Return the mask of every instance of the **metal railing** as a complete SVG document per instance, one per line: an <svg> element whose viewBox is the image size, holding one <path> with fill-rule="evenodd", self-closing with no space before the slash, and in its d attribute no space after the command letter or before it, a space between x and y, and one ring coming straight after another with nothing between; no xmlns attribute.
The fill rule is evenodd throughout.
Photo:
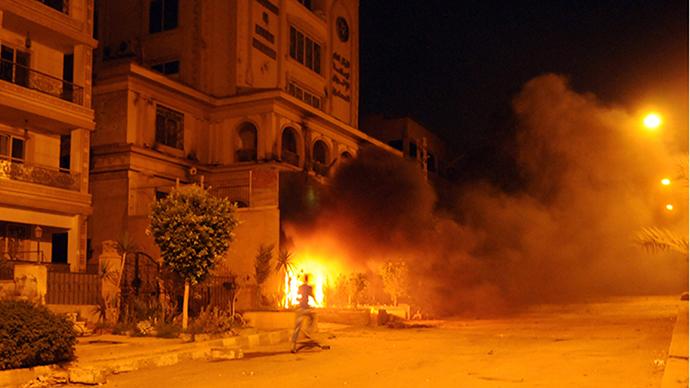
<svg viewBox="0 0 690 388"><path fill-rule="evenodd" d="M283 149L281 153L281 157L283 161L294 166L299 166L299 163L300 159L298 154L292 152L285 149Z"/></svg>
<svg viewBox="0 0 690 388"><path fill-rule="evenodd" d="M46 303L51 304L86 305L98 305L101 294L101 282L97 274L79 273L70 273L48 272L47 285Z"/></svg>
<svg viewBox="0 0 690 388"><path fill-rule="evenodd" d="M15 62L4 59L0 59L0 79L34 90L80 105L83 105L83 87L77 85L71 82L60 79L40 72Z"/></svg>
<svg viewBox="0 0 690 388"><path fill-rule="evenodd" d="M26 163L0 159L0 179L7 179L33 183L53 187L75 191L80 191L81 186L80 183L81 173L70 171L30 164Z"/></svg>

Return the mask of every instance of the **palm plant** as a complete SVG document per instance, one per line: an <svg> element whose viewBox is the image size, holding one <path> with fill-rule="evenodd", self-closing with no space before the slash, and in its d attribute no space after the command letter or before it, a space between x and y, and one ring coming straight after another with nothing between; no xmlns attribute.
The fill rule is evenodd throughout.
<svg viewBox="0 0 690 388"><path fill-rule="evenodd" d="M294 271L294 264L292 260L292 252L287 249L283 249L279 251L274 270L275 274L279 274L281 271L284 272L287 277L287 289L285 289L285 282L281 282L281 292L284 296L283 297L283 306L288 308L288 294L291 287L292 275Z"/></svg>
<svg viewBox="0 0 690 388"><path fill-rule="evenodd" d="M117 243L118 252L119 250L122 255L122 259L120 268L116 284L119 288L121 286L121 282L128 254L134 254L138 252L138 248L133 239L132 239L126 230L123 235Z"/></svg>
<svg viewBox="0 0 690 388"><path fill-rule="evenodd" d="M654 252L666 250L674 250L685 255L687 261L688 258L689 246L688 237L680 234L675 231L669 229L663 228L649 227L651 228L644 228L636 233L635 240L634 240L636 244L640 245L649 251Z"/></svg>
<svg viewBox="0 0 690 388"><path fill-rule="evenodd" d="M263 284L269 277L271 268L270 263L273 258L273 252L274 244L261 244L259 248L254 262L255 268L255 277L257 288L255 307L259 308L262 294L261 289Z"/></svg>
<svg viewBox="0 0 690 388"><path fill-rule="evenodd" d="M685 256L686 261L688 260L689 246L688 236L680 234L676 231L664 228L648 227L650 228L644 228L637 232L633 242L652 252L656 252L666 250L674 250L681 253ZM680 183L680 193L687 195L689 186L688 167L688 154L686 153L676 161L676 166L677 176L676 181Z"/></svg>

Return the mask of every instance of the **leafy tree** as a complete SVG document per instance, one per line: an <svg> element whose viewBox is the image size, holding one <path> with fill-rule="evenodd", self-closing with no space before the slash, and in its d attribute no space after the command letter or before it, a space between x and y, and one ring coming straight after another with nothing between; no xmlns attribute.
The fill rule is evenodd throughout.
<svg viewBox="0 0 690 388"><path fill-rule="evenodd" d="M255 307L259 307L262 294L261 289L263 284L267 279L270 274L271 268L270 263L273 258L273 252L274 244L261 244L257 252L257 255L255 259L255 277L257 285L257 291L255 302Z"/></svg>
<svg viewBox="0 0 690 388"><path fill-rule="evenodd" d="M354 272L350 274L349 281L349 300L348 302L349 306L356 306L365 302L366 297L366 293L368 286L368 280L364 274L359 272Z"/></svg>
<svg viewBox="0 0 690 388"><path fill-rule="evenodd" d="M221 257L226 253L234 236L234 228L240 224L235 214L236 206L227 199L214 197L201 187L193 185L185 188L173 190L170 195L153 203L150 218L150 224L147 230L161 250L164 266L184 280L185 284L183 304L183 329L188 328L189 289L190 285L202 283L216 267Z"/></svg>
<svg viewBox="0 0 690 388"><path fill-rule="evenodd" d="M399 297L407 296L408 282L408 267L404 261L399 261L394 263L392 262L387 263L380 271L380 276L382 277L384 285L384 291L392 297L394 306L397 306Z"/></svg>

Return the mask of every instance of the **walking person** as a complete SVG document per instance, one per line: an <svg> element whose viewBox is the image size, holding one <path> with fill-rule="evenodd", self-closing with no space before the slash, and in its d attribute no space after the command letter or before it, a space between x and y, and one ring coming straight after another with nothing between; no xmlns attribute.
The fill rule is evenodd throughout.
<svg viewBox="0 0 690 388"><path fill-rule="evenodd" d="M297 341L305 319L309 320L303 332L314 346L320 346L313 337L311 331L315 318L315 314L309 302L309 298L314 298L313 287L309 283L310 274L304 274L304 283L298 287L298 293L300 302L296 310L295 327L293 332L291 352L293 353L297 352Z"/></svg>

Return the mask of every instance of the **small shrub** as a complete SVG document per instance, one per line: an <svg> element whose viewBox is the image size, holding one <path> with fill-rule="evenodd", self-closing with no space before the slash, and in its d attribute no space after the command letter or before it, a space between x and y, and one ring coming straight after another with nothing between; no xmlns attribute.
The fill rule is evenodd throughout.
<svg viewBox="0 0 690 388"><path fill-rule="evenodd" d="M161 322L155 326L156 337L163 338L177 338L181 330L181 326L169 323Z"/></svg>
<svg viewBox="0 0 690 388"><path fill-rule="evenodd" d="M38 306L26 301L2 300L0 304L0 370L50 364L73 360L74 356L77 334L72 323L64 316L55 314L43 306Z"/></svg>
<svg viewBox="0 0 690 388"><path fill-rule="evenodd" d="M194 334L204 333L209 334L229 333L228 332L234 333L236 328L241 327L242 321L238 319L237 314L235 318L229 313L223 310L214 307L210 309L202 309L200 314L188 327L187 332Z"/></svg>

